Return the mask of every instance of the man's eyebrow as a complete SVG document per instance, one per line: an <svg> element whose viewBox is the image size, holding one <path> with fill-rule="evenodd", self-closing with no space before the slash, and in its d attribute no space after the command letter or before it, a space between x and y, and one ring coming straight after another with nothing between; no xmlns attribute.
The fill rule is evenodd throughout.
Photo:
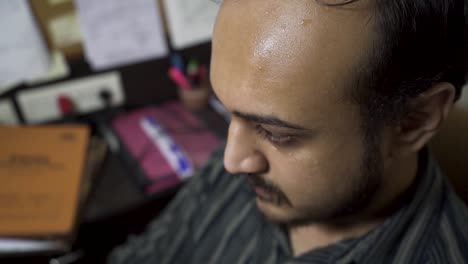
<svg viewBox="0 0 468 264"><path fill-rule="evenodd" d="M257 123L268 125L293 129L300 130L310 130L305 128L298 125L287 122L273 116L265 115L267 116L247 113L242 113L237 111L233 111L233 115L243 119Z"/></svg>

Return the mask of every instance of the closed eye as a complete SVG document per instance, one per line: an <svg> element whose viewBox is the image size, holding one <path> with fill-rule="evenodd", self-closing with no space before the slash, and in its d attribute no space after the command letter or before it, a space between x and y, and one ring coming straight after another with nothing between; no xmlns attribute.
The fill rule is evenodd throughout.
<svg viewBox="0 0 468 264"><path fill-rule="evenodd" d="M264 128L262 125L259 124L255 126L255 128L256 132L265 139L274 144L278 146L287 146L293 143L295 138L293 136L285 134L272 132L269 130Z"/></svg>

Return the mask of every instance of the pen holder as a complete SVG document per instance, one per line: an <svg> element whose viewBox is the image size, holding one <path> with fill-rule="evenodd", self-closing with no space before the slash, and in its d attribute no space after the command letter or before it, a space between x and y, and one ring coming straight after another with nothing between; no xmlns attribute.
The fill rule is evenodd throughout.
<svg viewBox="0 0 468 264"><path fill-rule="evenodd" d="M194 89L178 89L179 98L180 98L182 102L188 109L193 110L200 110L206 108L208 104L211 91L209 84L205 84L207 85L202 85Z"/></svg>

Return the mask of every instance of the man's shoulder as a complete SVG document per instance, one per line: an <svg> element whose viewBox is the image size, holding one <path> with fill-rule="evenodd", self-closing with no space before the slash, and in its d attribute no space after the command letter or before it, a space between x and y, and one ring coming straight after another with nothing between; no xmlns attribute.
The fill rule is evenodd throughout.
<svg viewBox="0 0 468 264"><path fill-rule="evenodd" d="M438 224L435 229L433 238L429 242L425 256L435 263L468 263L468 207L456 194L451 188L448 188L445 193L445 197Z"/></svg>
<svg viewBox="0 0 468 264"><path fill-rule="evenodd" d="M381 250L375 250L384 255L389 252L393 263L468 263L468 209L466 205L457 195L451 185L434 160L430 159L427 165L424 175L418 180L413 197L403 208L388 221L386 227L380 237L381 241L388 241L384 243L380 242Z"/></svg>
<svg viewBox="0 0 468 264"><path fill-rule="evenodd" d="M464 243L467 247L466 248L468 254L468 207L466 203L462 201L452 188L448 188L450 189L446 192L446 197L440 225L442 231L448 231L447 228L450 227L457 236L457 240Z"/></svg>

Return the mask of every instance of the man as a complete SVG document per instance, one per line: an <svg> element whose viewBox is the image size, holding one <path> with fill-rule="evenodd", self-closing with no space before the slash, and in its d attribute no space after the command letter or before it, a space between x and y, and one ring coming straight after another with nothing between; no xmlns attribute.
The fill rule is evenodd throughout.
<svg viewBox="0 0 468 264"><path fill-rule="evenodd" d="M214 155L212 160L179 194L175 200L145 234L128 242L110 255L109 262L114 263L468 263L468 210L452 189L425 146L441 126L460 93L466 71L465 4L464 0L352 0L346 1L320 0L224 0L214 29L211 75L214 91L232 114L227 143L224 150Z"/></svg>

